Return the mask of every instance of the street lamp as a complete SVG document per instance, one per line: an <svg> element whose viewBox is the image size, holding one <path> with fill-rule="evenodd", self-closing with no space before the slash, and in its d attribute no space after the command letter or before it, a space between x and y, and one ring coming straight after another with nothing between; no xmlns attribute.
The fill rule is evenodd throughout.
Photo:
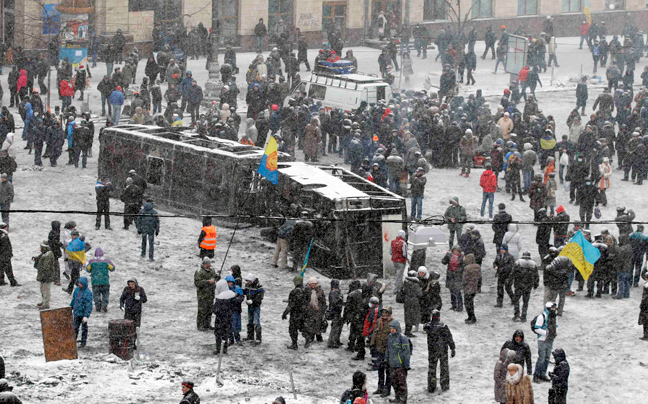
<svg viewBox="0 0 648 404"><path fill-rule="evenodd" d="M212 26L210 38L211 40L211 51L209 56L208 71L209 77L205 85L204 99L210 103L213 101L218 101L223 84L220 78L220 67L218 61L218 52L220 29L218 16L219 0L212 0Z"/></svg>

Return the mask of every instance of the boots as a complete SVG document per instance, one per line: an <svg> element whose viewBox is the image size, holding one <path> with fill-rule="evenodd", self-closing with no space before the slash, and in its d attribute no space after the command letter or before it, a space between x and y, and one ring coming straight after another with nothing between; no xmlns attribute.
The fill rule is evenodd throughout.
<svg viewBox="0 0 648 404"><path fill-rule="evenodd" d="M525 202L525 200L521 194L520 195L520 200L521 202Z"/></svg>
<svg viewBox="0 0 648 404"><path fill-rule="evenodd" d="M288 346L287 345L287 349L296 350L298 349L297 340L293 339L295 340L292 340L292 344Z"/></svg>
<svg viewBox="0 0 648 404"><path fill-rule="evenodd" d="M254 334L255 328L254 324L248 324L247 327L247 336L245 340L248 341L254 341L255 337Z"/></svg>
<svg viewBox="0 0 648 404"><path fill-rule="evenodd" d="M262 330L261 326L257 326L255 327L256 331L256 338L255 345L260 345L262 341Z"/></svg>

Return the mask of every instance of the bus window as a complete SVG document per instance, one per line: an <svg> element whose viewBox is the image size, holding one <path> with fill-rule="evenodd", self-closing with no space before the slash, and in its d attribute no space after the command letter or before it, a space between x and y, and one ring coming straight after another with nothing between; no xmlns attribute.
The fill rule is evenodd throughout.
<svg viewBox="0 0 648 404"><path fill-rule="evenodd" d="M326 90L326 86L315 84L311 84L309 91L308 97L316 99L323 100L325 99Z"/></svg>
<svg viewBox="0 0 648 404"><path fill-rule="evenodd" d="M380 87L376 87L377 93L377 99L380 100L385 100L385 95L386 86L378 86Z"/></svg>
<svg viewBox="0 0 648 404"><path fill-rule="evenodd" d="M162 185L164 176L165 167L164 160L159 158L153 157L149 157L148 161L147 176L147 183L154 185Z"/></svg>
<svg viewBox="0 0 648 404"><path fill-rule="evenodd" d="M295 96L299 96L301 93L305 91L305 88L307 83L305 82L301 82L294 88L293 93Z"/></svg>
<svg viewBox="0 0 648 404"><path fill-rule="evenodd" d="M365 95L364 98L369 104L378 102L377 101L376 96L376 91L375 87L366 87L364 90Z"/></svg>

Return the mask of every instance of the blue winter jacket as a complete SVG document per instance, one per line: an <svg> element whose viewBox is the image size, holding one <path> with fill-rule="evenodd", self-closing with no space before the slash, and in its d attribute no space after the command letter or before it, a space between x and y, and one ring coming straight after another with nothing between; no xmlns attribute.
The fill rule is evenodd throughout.
<svg viewBox="0 0 648 404"><path fill-rule="evenodd" d="M186 73L190 76L188 77L184 77L180 85L180 91L183 96L188 97L190 89L191 89L193 78L191 77L191 73L190 71Z"/></svg>
<svg viewBox="0 0 648 404"><path fill-rule="evenodd" d="M108 100L110 104L115 105L120 105L120 106L124 104L124 95L122 92L118 90L114 90L110 95Z"/></svg>
<svg viewBox="0 0 648 404"><path fill-rule="evenodd" d="M72 300L69 306L73 307L73 315L76 317L89 317L92 311L93 303L93 295L88 286L88 279L85 277L80 277L78 281L82 286L77 286L74 291Z"/></svg>
<svg viewBox="0 0 648 404"><path fill-rule="evenodd" d="M393 320L388 327L395 328L398 332L390 334L387 340L384 360L390 368L399 368L410 369L410 360L413 347L409 338L402 334L400 324L397 320Z"/></svg>
<svg viewBox="0 0 648 404"><path fill-rule="evenodd" d="M67 134L66 138L68 142L68 148L72 148L73 146L73 133L76 125L76 121L71 121L67 126Z"/></svg>

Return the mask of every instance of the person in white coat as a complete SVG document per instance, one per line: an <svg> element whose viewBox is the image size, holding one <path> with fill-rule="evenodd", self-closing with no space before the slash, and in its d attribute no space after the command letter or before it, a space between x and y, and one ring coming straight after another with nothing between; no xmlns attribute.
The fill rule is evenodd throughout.
<svg viewBox="0 0 648 404"><path fill-rule="evenodd" d="M522 243L521 236L518 229L518 225L514 223L510 223L508 226L508 230L503 237L502 244L508 246L508 251L516 260L519 259L520 252L522 249Z"/></svg>

